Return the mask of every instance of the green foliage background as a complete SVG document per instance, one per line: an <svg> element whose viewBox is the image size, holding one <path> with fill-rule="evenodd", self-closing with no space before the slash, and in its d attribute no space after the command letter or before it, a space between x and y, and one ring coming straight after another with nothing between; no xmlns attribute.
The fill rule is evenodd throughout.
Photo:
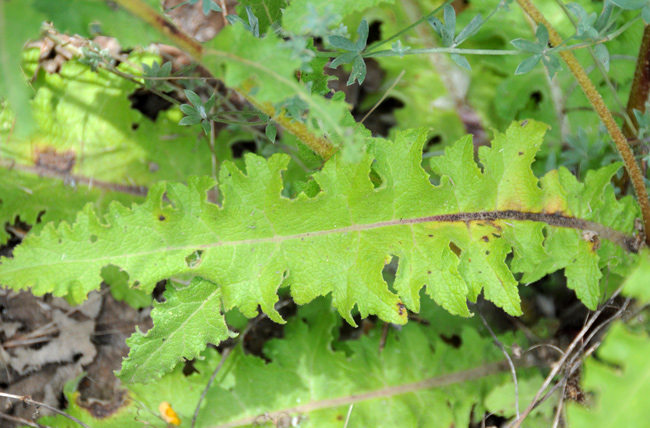
<svg viewBox="0 0 650 428"><path fill-rule="evenodd" d="M437 1L242 1L236 10L243 19L251 12L258 21L234 22L202 46L201 66L246 101L264 127L230 119L222 93L213 111L229 118L211 136L181 123L184 88L198 91L204 103L215 88L193 80L175 82L171 106L152 119L133 107L129 96L142 86L143 66L164 60L149 42L179 43L127 10L130 4L160 12L159 1L0 1L0 181L0 222L31 228L10 257L0 257L0 284L13 289L65 297L78 305L104 281L115 297L137 307L149 306L155 283L169 279L162 302L152 304L153 329L135 333L127 342L132 349L119 374L130 397L110 418L96 419L80 403L76 380L65 388L69 414L94 427L165 426L157 407L167 401L185 426L248 426L255 424L310 427L476 426L487 413L507 422L533 399L549 369L519 355L516 388L497 340L511 353L551 339L510 332L491 335L474 314L485 299L511 317L526 315L531 283L541 287L557 282L569 288L586 307L595 311L619 284L638 302L638 318L612 327L597 355L586 359L583 387L589 398L581 404L569 403L563 416L574 426L637 426L649 416L643 402L646 349L649 345L643 304L648 301L648 254L629 250L640 214L636 201L611 184L622 168L588 103L567 71L552 78L540 64L525 75L512 75L525 55L466 55L468 71L441 53L410 55L407 49L434 49L443 45L427 22L379 47L371 42L366 51L384 52L364 61L355 51L338 69L354 75L377 72L374 91L356 84L332 94L323 48L334 58L347 55L339 36L364 40L364 18L372 37L383 42L443 4ZM629 29L605 44L612 58L608 74L590 66L590 75L612 110L621 110L631 88L636 55L643 28L638 2L618 0L618 26L630 23ZM533 41L535 32L513 3L476 2L455 11L457 33L479 13L488 20L459 48L506 51L517 37ZM40 68L39 49L24 48L24 41L37 38L41 21L50 21L60 33L115 36L126 53L116 66L101 52L64 62L55 74ZM240 339L247 331L242 317L267 317L284 325L284 337L266 342L262 357L247 355L240 342L228 355L207 346ZM387 93L394 104L385 135L358 122ZM539 7L563 34L576 33L570 19L552 1L541 1ZM523 426L551 426L557 413L550 400L533 410ZM377 322L355 340L340 337L343 322L355 325L371 315ZM44 164L49 154L74 153L75 160L65 172ZM201 404L195 425L191 421L199 399L222 355L227 356ZM285 320L276 306L284 298L303 306ZM49 426L74 426L71 420L59 415L38 421ZM252 142L256 152L238 156L235 145ZM314 148L320 140L332 149L322 160ZM194 360L195 374L183 374L183 360ZM583 49L576 51L582 64L592 64L592 57ZM600 5L581 1L587 13L600 13ZM0 243L7 243L14 233L2 228ZM625 399L626 386L639 390L633 398ZM347 104L354 96L361 98L352 112ZM534 330L549 320L535 319Z"/></svg>

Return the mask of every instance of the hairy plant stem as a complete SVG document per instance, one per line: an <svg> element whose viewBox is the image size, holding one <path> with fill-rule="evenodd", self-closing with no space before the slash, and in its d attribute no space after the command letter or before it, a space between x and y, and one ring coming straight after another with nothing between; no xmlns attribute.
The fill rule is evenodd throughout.
<svg viewBox="0 0 650 428"><path fill-rule="evenodd" d="M650 231L650 205L641 170L635 159L627 140L611 113L605 104L600 94L574 55L570 50L558 52L578 82L586 96L598 114L610 134L624 162L627 171L630 176L642 212L644 228L646 235L646 244L650 245L650 237L647 232ZM520 6L538 25L542 24L547 28L550 40L554 47L564 42L559 34L530 0L516 0Z"/></svg>
<svg viewBox="0 0 650 428"><path fill-rule="evenodd" d="M276 123L295 136L317 154L325 160L329 159L336 151L336 147L327 139L319 136L311 132L306 125L291 118L286 116L284 111L278 112L272 104L268 103L261 103L257 101L252 97L242 90L238 92L251 104L256 108L268 116Z"/></svg>
<svg viewBox="0 0 650 428"><path fill-rule="evenodd" d="M201 44L185 34L154 9L141 0L116 0L115 2L123 7L131 13L146 22L159 32L164 35L180 48L184 50L195 59L200 62L204 54L210 54L237 59L231 53L215 51L205 52ZM245 88L232 88L242 95L247 101L271 118L288 132L294 135L317 154L326 160L336 151L336 147L325 137L319 136L310 131L305 124L287 117L284 111L278 111L271 103L261 103L255 100Z"/></svg>

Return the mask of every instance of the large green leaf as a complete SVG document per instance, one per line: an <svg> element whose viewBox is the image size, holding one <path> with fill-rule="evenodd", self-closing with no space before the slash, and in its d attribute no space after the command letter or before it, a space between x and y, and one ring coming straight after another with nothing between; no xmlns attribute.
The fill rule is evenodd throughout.
<svg viewBox="0 0 650 428"><path fill-rule="evenodd" d="M209 178L191 178L188 187L171 183L154 185L145 203L129 209L114 203L102 220L88 206L79 214L74 225L46 226L40 235L30 237L14 251L14 259L1 259L0 282L15 289L31 288L36 295L51 292L80 301L99 285L101 268L111 264L123 269L145 290L151 290L157 281L184 273L201 276L220 285L226 310L238 306L246 316L255 316L259 305L275 321L282 320L275 309L278 286L289 286L296 302L302 304L332 292L334 306L352 323L351 311L356 304L363 317L373 313L394 324L406 322L406 307L418 312L422 286L433 299L453 314L469 316L466 299L475 300L482 290L487 298L512 315L521 315L517 282L505 259L513 251L512 270L531 280L565 267L569 286L588 307L595 308L599 295L599 252L607 255L607 263L614 265L625 260L623 247L630 250L632 240L622 235L631 233L638 210L630 197L618 202L606 184L617 166L594 173L584 186L565 170L553 171L538 181L529 169L547 126L533 121L512 125L507 132L496 137L492 148L483 147L480 154L483 171L473 162L471 138L462 139L431 164L441 178L439 186L433 186L420 164L425 130L401 132L394 141L376 140L358 164L352 164L335 155L314 178L322 191L312 199L301 193L295 200L282 197L282 172L290 158L277 154L267 160L251 154L246 156L246 174L227 162L220 171L222 207L206 202L206 191L216 184ZM393 256L400 260L393 292L389 290L381 274L384 263ZM376 189L369 177L371 166L383 182Z"/></svg>

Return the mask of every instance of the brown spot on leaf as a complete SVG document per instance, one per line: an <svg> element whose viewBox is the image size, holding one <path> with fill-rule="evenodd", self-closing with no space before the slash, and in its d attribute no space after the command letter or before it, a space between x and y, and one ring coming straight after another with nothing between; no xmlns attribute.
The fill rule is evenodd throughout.
<svg viewBox="0 0 650 428"><path fill-rule="evenodd" d="M429 270L427 273L428 273L429 275L433 272Z"/></svg>
<svg viewBox="0 0 650 428"><path fill-rule="evenodd" d="M404 316L406 313L406 309L405 305L401 302L397 302L398 313L400 316Z"/></svg>
<svg viewBox="0 0 650 428"><path fill-rule="evenodd" d="M522 151L518 152L519 157L520 156L524 154L524 152L520 152Z"/></svg>
<svg viewBox="0 0 650 428"><path fill-rule="evenodd" d="M599 249L601 245L601 241L599 236L596 232L588 230L586 230L582 232L582 239L586 241L590 244L590 249L593 253Z"/></svg>
<svg viewBox="0 0 650 428"><path fill-rule="evenodd" d="M42 148L36 148L35 152L34 161L37 167L42 169L66 173L69 173L72 169L76 161L76 156L75 152L70 150L61 152L57 152L55 148L49 146Z"/></svg>
<svg viewBox="0 0 650 428"><path fill-rule="evenodd" d="M159 221L163 221L167 219L166 218L165 216L161 214L162 215L159 215L158 219Z"/></svg>
<svg viewBox="0 0 650 428"><path fill-rule="evenodd" d="M484 242L488 243L486 242L489 242L489 237L486 235L481 238Z"/></svg>

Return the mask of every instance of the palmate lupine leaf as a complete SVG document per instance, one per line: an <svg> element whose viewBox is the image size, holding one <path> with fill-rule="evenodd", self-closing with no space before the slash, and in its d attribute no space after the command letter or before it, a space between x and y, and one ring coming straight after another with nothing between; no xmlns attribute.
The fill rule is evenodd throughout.
<svg viewBox="0 0 650 428"><path fill-rule="evenodd" d="M523 273L522 282L530 282L565 267L569 286L588 307L595 308L599 297L599 253L610 267L626 261L625 252L636 249L632 233L638 209L630 197L617 201L608 183L619 165L612 165L587 176L585 185L578 182L567 170L552 171L538 181L529 168L541 143L547 125L526 120L497 135L491 148L483 147L479 153L483 171L474 163L471 137L463 138L431 163L434 171L442 177L436 187L420 165L426 130L400 132L395 141L374 140L359 164L347 163L337 154L313 177L322 191L312 199L302 194L292 200L281 196L283 185L281 174L290 157L276 154L267 160L252 154L246 156L246 175L230 163L224 163L220 175L223 208L206 201L206 191L216 184L209 178L192 178L187 186L170 183L152 186L145 203L128 208L114 203L101 221L88 206L79 214L74 225L46 226L40 235L30 236L14 251L14 259L1 258L0 283L16 289L31 287L35 294L67 295L78 302L99 285L101 268L112 264L126 271L135 285L150 292L157 281L181 274L193 274L218 284L226 311L236 306L249 318L257 314L258 306L275 321L283 321L274 307L279 286L288 286L295 302L303 304L331 292L333 305L352 324L351 311L356 304L362 316L373 314L392 323L406 323L408 309L419 311L422 286L436 302L455 315L470 316L466 300L475 300L480 293L513 316L522 314L515 273ZM392 256L400 259L393 293L382 278L382 267ZM371 166L382 181L377 189L369 177Z"/></svg>

